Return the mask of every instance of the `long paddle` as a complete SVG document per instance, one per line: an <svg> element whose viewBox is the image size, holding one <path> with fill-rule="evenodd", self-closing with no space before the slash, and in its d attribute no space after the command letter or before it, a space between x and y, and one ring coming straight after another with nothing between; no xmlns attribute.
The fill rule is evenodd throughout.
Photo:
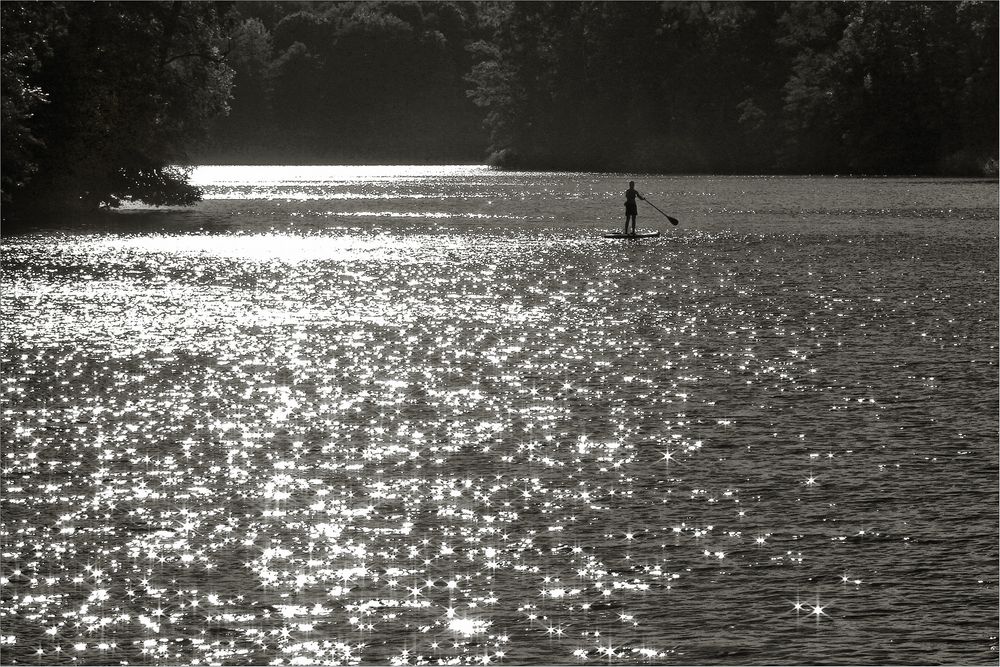
<svg viewBox="0 0 1000 667"><path fill-rule="evenodd" d="M665 213L654 204L647 198L643 199L655 209L663 215L669 220L672 225L676 226L680 223L677 219Z"/></svg>

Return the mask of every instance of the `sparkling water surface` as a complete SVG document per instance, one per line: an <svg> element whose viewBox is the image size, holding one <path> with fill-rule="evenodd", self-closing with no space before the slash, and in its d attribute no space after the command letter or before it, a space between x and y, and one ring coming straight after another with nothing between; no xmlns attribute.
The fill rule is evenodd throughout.
<svg viewBox="0 0 1000 667"><path fill-rule="evenodd" d="M2 245L2 576L0 661L36 664L349 664L361 663L842 664L996 664L998 616L997 184L972 180L695 177L504 172L464 167L203 167L193 173L207 199L189 210L124 210L111 221L61 221L53 228L5 235ZM662 238L623 242L600 238L621 226L623 192L630 177L653 204L682 221L678 228L641 202L639 228L662 230Z"/></svg>

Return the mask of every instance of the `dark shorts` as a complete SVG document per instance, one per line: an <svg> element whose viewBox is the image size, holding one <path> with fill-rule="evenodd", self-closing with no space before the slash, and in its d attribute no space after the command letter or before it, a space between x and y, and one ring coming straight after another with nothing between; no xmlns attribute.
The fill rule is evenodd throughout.
<svg viewBox="0 0 1000 667"><path fill-rule="evenodd" d="M625 202L625 211L627 216L637 216L637 205L634 201L632 202Z"/></svg>

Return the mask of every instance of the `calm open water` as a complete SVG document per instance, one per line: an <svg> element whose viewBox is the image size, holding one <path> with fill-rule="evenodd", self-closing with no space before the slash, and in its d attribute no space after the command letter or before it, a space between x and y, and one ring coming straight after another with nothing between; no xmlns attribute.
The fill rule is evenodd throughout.
<svg viewBox="0 0 1000 667"><path fill-rule="evenodd" d="M622 242L600 238L618 227L628 175L501 173L477 167L212 168L195 172L208 197L191 210L124 210L113 223L64 221L54 229L5 236L2 247L2 662L42 664L619 663L688 664L996 664L998 617L998 203L996 181L891 179L640 177L636 188L682 223L677 229L640 201L640 228L663 230L660 239Z"/></svg>

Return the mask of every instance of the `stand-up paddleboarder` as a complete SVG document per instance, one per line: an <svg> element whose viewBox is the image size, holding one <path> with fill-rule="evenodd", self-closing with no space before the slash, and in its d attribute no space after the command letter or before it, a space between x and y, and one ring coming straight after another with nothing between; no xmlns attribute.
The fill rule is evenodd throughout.
<svg viewBox="0 0 1000 667"><path fill-rule="evenodd" d="M624 234L636 234L636 224L637 210L636 197L645 201L645 199L634 187L634 181L629 181L629 187L625 193L626 200L625 203L625 227ZM630 221L631 223L631 232L630 229Z"/></svg>

